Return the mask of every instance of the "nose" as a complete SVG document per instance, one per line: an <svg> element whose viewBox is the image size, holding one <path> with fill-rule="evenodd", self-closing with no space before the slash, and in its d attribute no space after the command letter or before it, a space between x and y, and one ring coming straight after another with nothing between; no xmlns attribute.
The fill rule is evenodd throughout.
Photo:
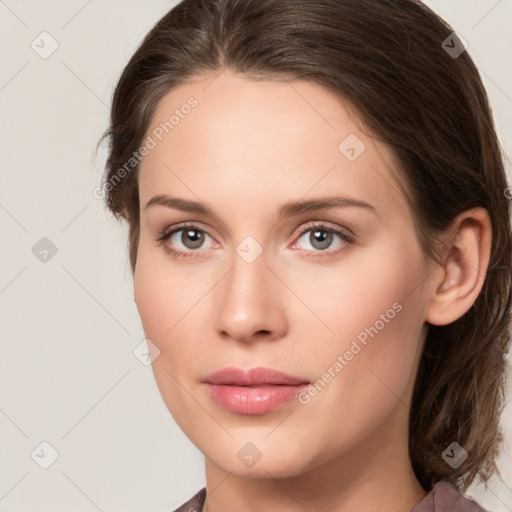
<svg viewBox="0 0 512 512"><path fill-rule="evenodd" d="M264 252L254 261L249 263L237 254L234 254L233 265L231 269L216 289L218 294L215 301L217 330L223 338L245 343L250 343L259 340L277 340L285 335L287 328L287 323L284 285L276 276L275 270L268 268Z"/></svg>

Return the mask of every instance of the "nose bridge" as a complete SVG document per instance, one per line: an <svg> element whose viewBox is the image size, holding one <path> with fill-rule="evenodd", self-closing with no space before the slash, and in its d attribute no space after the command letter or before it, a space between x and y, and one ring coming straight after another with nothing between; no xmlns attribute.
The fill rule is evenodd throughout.
<svg viewBox="0 0 512 512"><path fill-rule="evenodd" d="M262 247L251 237L247 237L237 246L233 255L231 270L226 276L218 298L217 307L218 331L233 338L240 340L249 340L257 333L265 332L267 336L276 337L281 336L285 326L284 309L280 301L282 295L279 289L279 282L267 267L268 259Z"/></svg>

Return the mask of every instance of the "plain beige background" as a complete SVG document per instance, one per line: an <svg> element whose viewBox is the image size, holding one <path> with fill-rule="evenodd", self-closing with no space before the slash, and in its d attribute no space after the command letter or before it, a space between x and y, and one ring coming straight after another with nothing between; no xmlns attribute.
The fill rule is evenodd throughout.
<svg viewBox="0 0 512 512"><path fill-rule="evenodd" d="M0 219L2 230L0 273L0 304L2 333L0 367L0 512L43 511L156 511L173 510L204 486L203 457L176 425L160 397L150 368L138 360L144 336L133 298L131 277L125 247L126 229L107 214L92 192L99 185L105 157L104 149L93 159L95 144L107 126L108 109L115 80L145 33L175 3L162 0L74 0L70 1L0 0L0 154L1 164ZM488 90L502 144L510 161L512 153L512 0L430 0L425 2L454 26L467 42ZM475 486L468 493L494 512L512 511L512 401L508 402L503 418L506 441L500 464L504 481L494 478L486 490Z"/></svg>

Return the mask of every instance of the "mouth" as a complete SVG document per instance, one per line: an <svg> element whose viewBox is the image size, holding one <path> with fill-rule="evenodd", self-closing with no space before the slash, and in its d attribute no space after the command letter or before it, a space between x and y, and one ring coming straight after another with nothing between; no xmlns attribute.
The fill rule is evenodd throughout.
<svg viewBox="0 0 512 512"><path fill-rule="evenodd" d="M310 384L306 379L295 377L276 370L260 367L246 371L231 367L211 374L202 381L206 386L206 390L212 399L228 411L240 414L253 415L263 414L273 410L295 397Z"/></svg>

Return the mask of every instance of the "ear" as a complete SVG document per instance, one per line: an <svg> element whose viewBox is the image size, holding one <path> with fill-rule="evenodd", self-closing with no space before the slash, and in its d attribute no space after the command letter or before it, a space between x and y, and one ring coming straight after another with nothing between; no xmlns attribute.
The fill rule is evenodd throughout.
<svg viewBox="0 0 512 512"><path fill-rule="evenodd" d="M426 321L433 325L447 325L462 317L473 305L482 288L489 263L492 237L492 229L490 220L487 210L479 207L462 213L453 222L450 235L444 243L443 266L438 265L431 275L431 293L427 304Z"/></svg>

